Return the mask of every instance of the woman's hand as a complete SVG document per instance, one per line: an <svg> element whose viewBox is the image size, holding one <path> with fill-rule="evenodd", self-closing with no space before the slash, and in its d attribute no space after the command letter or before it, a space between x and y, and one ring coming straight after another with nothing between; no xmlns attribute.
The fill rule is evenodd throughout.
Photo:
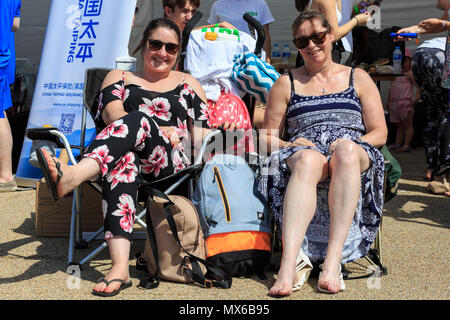
<svg viewBox="0 0 450 320"><path fill-rule="evenodd" d="M214 128L221 128L225 130L229 130L232 131L236 129L241 129L237 127L235 123L230 122L226 121L225 121L221 124L212 124L211 127Z"/></svg>
<svg viewBox="0 0 450 320"><path fill-rule="evenodd" d="M305 138L301 138L301 137L289 143L284 147L292 147L301 146L316 147L316 145L312 142L309 140Z"/></svg>
<svg viewBox="0 0 450 320"><path fill-rule="evenodd" d="M339 138L335 140L330 144L329 148L329 152L332 153L339 143L343 141L344 140L348 140L344 138Z"/></svg>
<svg viewBox="0 0 450 320"><path fill-rule="evenodd" d="M421 27L424 31L424 33L432 33L430 34L446 31L446 26L445 28L446 21L435 18L430 18L432 19L428 19L421 21L418 25L420 29Z"/></svg>
<svg viewBox="0 0 450 320"><path fill-rule="evenodd" d="M168 138L171 145L173 147L177 146L181 141L178 134L177 129L176 127L162 126L160 126L160 129L163 131L164 135Z"/></svg>
<svg viewBox="0 0 450 320"><path fill-rule="evenodd" d="M238 29L230 23L226 21L223 21L219 23L219 27L221 28L234 29Z"/></svg>
<svg viewBox="0 0 450 320"><path fill-rule="evenodd" d="M365 13L361 13L353 17L355 18L357 22L357 26L365 26L370 19L371 18L371 14L368 12L363 12Z"/></svg>
<svg viewBox="0 0 450 320"><path fill-rule="evenodd" d="M396 32L397 34L404 33L417 33L419 34L424 33L424 29L418 26L419 25L415 25L413 26L412 26L404 28L401 29ZM401 41L408 41L412 39L410 38L405 38L401 36L396 36L398 37L394 38L394 42Z"/></svg>

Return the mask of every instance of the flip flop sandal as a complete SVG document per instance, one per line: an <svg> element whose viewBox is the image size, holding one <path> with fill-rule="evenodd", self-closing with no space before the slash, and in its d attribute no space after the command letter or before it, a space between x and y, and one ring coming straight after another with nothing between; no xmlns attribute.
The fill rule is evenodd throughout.
<svg viewBox="0 0 450 320"><path fill-rule="evenodd" d="M113 279L109 281L108 282L105 278L101 278L97 283L101 283L102 282L106 284L108 286L113 282L117 282L121 283L120 287L117 289L111 292L105 292L97 291L93 290L92 293L94 295L104 297L111 297L117 295L121 291L126 289L132 286L132 281L126 282L124 280L120 279Z"/></svg>
<svg viewBox="0 0 450 320"><path fill-rule="evenodd" d="M53 160L58 171L58 176L55 182L51 177L50 171L45 157L41 149L37 149L36 153L40 167L43 172L46 182L47 185L53 197L54 201L57 201L59 198L56 188L59 183L60 180L63 175L62 171L60 169L60 163L55 161L53 158Z"/></svg>
<svg viewBox="0 0 450 320"><path fill-rule="evenodd" d="M307 256L301 250L298 257L297 256L296 270L298 281L293 286L293 292L299 291L307 280L308 280L310 274L313 269L313 268L312 264Z"/></svg>

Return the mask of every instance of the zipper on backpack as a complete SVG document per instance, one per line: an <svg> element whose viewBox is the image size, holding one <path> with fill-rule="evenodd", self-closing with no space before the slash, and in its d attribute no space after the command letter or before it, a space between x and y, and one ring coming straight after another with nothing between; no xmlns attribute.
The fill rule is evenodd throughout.
<svg viewBox="0 0 450 320"><path fill-rule="evenodd" d="M220 176L219 171L217 167L213 168L214 173L215 181L217 181L219 191L221 195L224 208L226 221L229 223L231 222L231 216L229 203L226 194L222 180Z"/></svg>

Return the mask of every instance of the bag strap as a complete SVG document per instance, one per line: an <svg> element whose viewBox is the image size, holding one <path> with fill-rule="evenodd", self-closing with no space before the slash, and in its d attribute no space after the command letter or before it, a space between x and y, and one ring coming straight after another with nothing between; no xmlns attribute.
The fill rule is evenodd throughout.
<svg viewBox="0 0 450 320"><path fill-rule="evenodd" d="M146 214L147 233L149 238L149 241L152 251L156 267L156 271L151 277L141 280L138 286L147 289L153 289L158 287L160 283L158 276L159 270L159 266L158 261L159 261L157 248L156 237L153 225L150 214Z"/></svg>
<svg viewBox="0 0 450 320"><path fill-rule="evenodd" d="M176 225L170 210L170 206L176 206L165 193L157 189L148 187L146 190L151 197L156 196L168 201L163 206L168 223L175 240L182 250L187 254L181 264L188 277L197 283L208 288L214 287L227 288L231 288L232 283L232 279L219 268L217 266L210 262L194 255L185 250L178 237ZM159 269L157 261L156 244L156 238L153 227L151 223L147 225L150 243L155 242L151 249L153 250L157 269L154 275L144 282L142 287L148 287L147 282L150 283L150 288L155 288L159 285L158 274ZM214 280L206 279L201 270L199 263L202 263L214 276ZM151 221L150 214L148 211L146 217L146 221ZM191 262L192 269L189 268L188 261Z"/></svg>

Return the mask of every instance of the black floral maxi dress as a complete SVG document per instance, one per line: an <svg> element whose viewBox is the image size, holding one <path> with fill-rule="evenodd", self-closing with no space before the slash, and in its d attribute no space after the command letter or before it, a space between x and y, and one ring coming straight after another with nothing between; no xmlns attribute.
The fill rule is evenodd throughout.
<svg viewBox="0 0 450 320"><path fill-rule="evenodd" d="M153 181L170 175L190 165L190 148L185 150L186 143L189 139L188 122L191 118L197 126L209 127L206 105L183 78L183 82L172 90L165 92L154 92L133 84L126 85L123 79L104 88L100 93L98 101L98 109L95 120L97 127L103 128L89 147L84 157L95 159L101 164L101 177L103 182L102 193L102 207L105 229L105 240L117 236L123 236L131 241L136 211L137 192L140 184L145 181ZM103 107L115 100L122 100L125 110L128 114L105 127L101 117ZM165 133L161 130L159 126L170 126L175 128L182 142L173 148Z"/></svg>

